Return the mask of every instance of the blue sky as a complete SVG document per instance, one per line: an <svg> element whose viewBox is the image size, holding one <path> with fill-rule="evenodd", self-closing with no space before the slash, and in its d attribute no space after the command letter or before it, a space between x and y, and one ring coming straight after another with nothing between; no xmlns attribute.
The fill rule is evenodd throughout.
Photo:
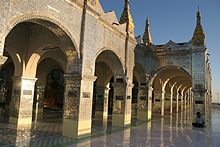
<svg viewBox="0 0 220 147"><path fill-rule="evenodd" d="M150 26L152 38L154 44L162 44L166 43L170 40L177 42L182 42L189 41L192 37L196 22L196 14L198 6L199 6L202 17L202 24L206 37L206 45L208 49L210 54L209 58L211 63L212 70L212 74L213 92L219 91L220 89L220 40L220 0L130 0L130 4L131 12L135 25L135 36L142 35L144 31L146 17L149 16L150 20ZM123 9L124 4L124 0L100 0L104 10L106 12L113 10L115 11L119 19Z"/></svg>

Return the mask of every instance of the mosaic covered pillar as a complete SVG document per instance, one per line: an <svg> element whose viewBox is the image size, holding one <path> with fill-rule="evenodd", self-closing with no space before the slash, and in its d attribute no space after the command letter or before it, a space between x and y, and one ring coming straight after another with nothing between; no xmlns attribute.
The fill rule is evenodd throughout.
<svg viewBox="0 0 220 147"><path fill-rule="evenodd" d="M161 102L161 115L162 115L166 114L164 113L165 107L165 91L162 91L161 95L162 93Z"/></svg>
<svg viewBox="0 0 220 147"><path fill-rule="evenodd" d="M152 86L149 86L148 89L148 115L147 116L149 121L152 117L152 102L153 90Z"/></svg>
<svg viewBox="0 0 220 147"><path fill-rule="evenodd" d="M97 117L101 117L103 119L107 119L108 115L108 100L109 92L110 88L108 87L104 87L98 86L100 87L96 87L96 101L95 114Z"/></svg>
<svg viewBox="0 0 220 147"><path fill-rule="evenodd" d="M114 85L114 91L113 106L112 123L113 126L123 126L130 125L131 121L131 104L132 86L133 88L132 84L127 84L124 80L124 78L120 78L115 76L116 77Z"/></svg>
<svg viewBox="0 0 220 147"><path fill-rule="evenodd" d="M36 80L35 78L19 77L14 77L14 82L12 96L10 107L9 118L9 123L11 123L16 124L18 129L22 129L25 128L29 129L31 128L32 120L33 104L35 84Z"/></svg>
<svg viewBox="0 0 220 147"><path fill-rule="evenodd" d="M148 95L147 96L148 92L148 91L146 86L141 86L143 87L139 87L138 90L139 90L138 93L138 110L137 115L139 120L142 120L147 121L148 119L148 108L147 110L148 106L148 97L147 99Z"/></svg>
<svg viewBox="0 0 220 147"><path fill-rule="evenodd" d="M36 88L36 106L35 110L36 108L35 113L35 121L38 121L43 119L44 102L45 86L46 85L37 85Z"/></svg>
<svg viewBox="0 0 220 147"><path fill-rule="evenodd" d="M7 90L5 77L0 77L3 79L0 79L1 84L0 87L0 118L5 115L5 108L4 107L6 106L4 106L7 102L7 100L6 95L7 97L6 93L7 95ZM4 105L1 105L2 104Z"/></svg>
<svg viewBox="0 0 220 147"><path fill-rule="evenodd" d="M63 136L69 137L72 138L77 138L77 139L86 137L91 135L91 125L92 119L91 121L92 115L92 100L93 88L93 84L96 79L96 77L92 76L83 76L76 74L70 73L65 75L65 80L66 86L64 98L64 104L63 125Z"/></svg>
<svg viewBox="0 0 220 147"><path fill-rule="evenodd" d="M192 48L192 83L193 101L193 113L195 116L196 112L200 112L204 117L206 117L205 104L206 106L205 99L206 101L207 83L206 85L208 79L206 78L207 72L206 74L207 68L206 64L208 61L208 55L207 57L208 52L206 46L205 48L204 44L194 44L194 46Z"/></svg>

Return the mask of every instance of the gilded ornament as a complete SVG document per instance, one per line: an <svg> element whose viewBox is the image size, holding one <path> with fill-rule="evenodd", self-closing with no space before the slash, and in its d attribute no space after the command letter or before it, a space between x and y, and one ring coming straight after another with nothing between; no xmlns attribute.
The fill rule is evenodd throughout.
<svg viewBox="0 0 220 147"><path fill-rule="evenodd" d="M72 61L77 55L76 52L70 49L66 51L66 55L68 59L68 61Z"/></svg>

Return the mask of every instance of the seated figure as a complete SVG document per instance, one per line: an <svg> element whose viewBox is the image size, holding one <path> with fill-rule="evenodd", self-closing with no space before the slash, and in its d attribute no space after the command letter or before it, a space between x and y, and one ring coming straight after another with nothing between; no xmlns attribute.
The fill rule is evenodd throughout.
<svg viewBox="0 0 220 147"><path fill-rule="evenodd" d="M194 125L192 126L200 128L205 127L205 122L203 117L202 116L200 112L197 112L196 115L197 115L196 120L196 122L191 124Z"/></svg>

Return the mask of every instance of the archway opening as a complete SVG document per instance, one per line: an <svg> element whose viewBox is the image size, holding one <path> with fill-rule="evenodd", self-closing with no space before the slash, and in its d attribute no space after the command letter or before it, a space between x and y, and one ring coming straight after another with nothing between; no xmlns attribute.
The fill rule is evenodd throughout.
<svg viewBox="0 0 220 147"><path fill-rule="evenodd" d="M139 88L139 84L136 77L134 75L133 77L133 81L132 96L132 117L131 115L132 124L136 123L137 122L137 118L138 104L138 98Z"/></svg>
<svg viewBox="0 0 220 147"><path fill-rule="evenodd" d="M54 69L54 70L50 72L47 76L46 84L45 88L44 103L44 107L49 109L54 110L62 111L63 109L64 91L65 87L64 82L64 75L63 71L58 69Z"/></svg>
<svg viewBox="0 0 220 147"><path fill-rule="evenodd" d="M98 134L99 133L103 133L107 131L112 124L112 119L114 100L114 91L115 75L123 73L123 69L120 61L115 53L109 50L105 50L98 55L95 62L95 75L97 78L95 82L94 81L93 102L93 108L92 113L93 111L92 122L92 134L93 132L97 133L97 128L99 128ZM100 131L100 126L102 129L102 131Z"/></svg>
<svg viewBox="0 0 220 147"><path fill-rule="evenodd" d="M153 101L152 99L153 110L152 110L154 115L164 115L169 114L183 110L184 104L183 104L186 99L184 99L186 95L182 93L182 90L185 90L185 87L191 87L192 83L192 79L190 74L183 69L179 67L169 66L162 68L158 70L154 76L152 84L154 90L153 91Z"/></svg>
<svg viewBox="0 0 220 147"><path fill-rule="evenodd" d="M17 93L17 95L12 95L11 99L17 102L10 105L10 109L14 112L20 113L19 111L22 105L28 106L23 108L25 113L23 118L28 119L25 123L27 124L31 123L30 119L40 123L39 118L55 118L53 122L60 124L57 130L51 130L52 132L61 133L62 131L62 121L64 94L64 73L70 73L68 72L79 71L73 65L78 58L78 55L76 47L71 37L72 37L64 28L57 25L50 21L36 18L36 19L25 20L15 25L11 31L10 31L5 40L5 51L8 51L15 65L14 70L12 77L18 77L20 82L14 81L13 85L17 91L13 91L16 92L24 93L25 89L23 88L31 87L21 85L23 78L27 78L29 80L33 83L33 88L28 90L25 96L22 96ZM15 122L20 119L17 114L10 113L15 121ZM26 99L25 104L21 104L17 106L18 102L23 103L22 99ZM33 123L35 126L35 130L39 130L38 124ZM51 111L55 112L59 112L59 115L55 114L50 113ZM50 110L46 116L44 109L46 110ZM21 123L22 126L22 120Z"/></svg>
<svg viewBox="0 0 220 147"><path fill-rule="evenodd" d="M147 121L148 109L148 95L146 79L146 71L143 65L139 64L135 64L135 66L133 72L133 81L132 98L132 116L131 121L132 119L132 124L135 124L145 122Z"/></svg>
<svg viewBox="0 0 220 147"><path fill-rule="evenodd" d="M35 87L34 105L35 113L34 117L33 117L35 121L41 121L51 119L56 119L60 121L61 123L63 112L63 104L64 98L65 86L64 71L56 61L50 58L47 58L40 62L38 66L37 71L37 76L38 80Z"/></svg>

